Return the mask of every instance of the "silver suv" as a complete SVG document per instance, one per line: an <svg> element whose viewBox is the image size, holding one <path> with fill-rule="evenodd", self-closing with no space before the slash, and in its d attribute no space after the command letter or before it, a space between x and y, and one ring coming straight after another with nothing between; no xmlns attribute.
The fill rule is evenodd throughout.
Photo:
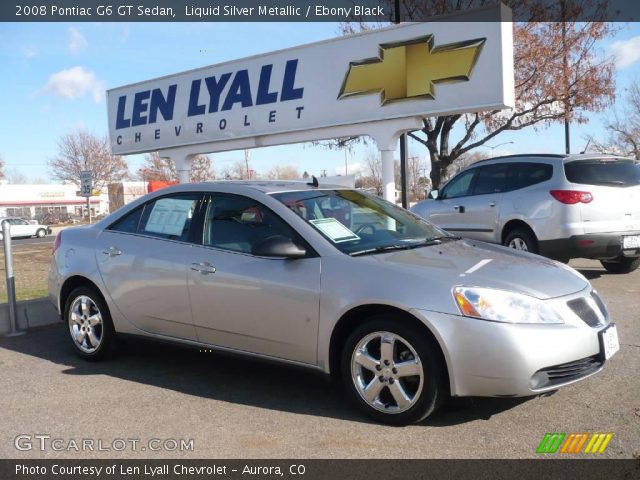
<svg viewBox="0 0 640 480"><path fill-rule="evenodd" d="M630 159L599 155L537 155L533 154L501 157L477 162L461 172L445 185L440 192L432 192L432 199L421 202L412 207L413 212L450 232L474 239L496 243L518 249L540 254L565 262L572 258L597 258L610 273L628 273L640 267L640 162Z"/></svg>

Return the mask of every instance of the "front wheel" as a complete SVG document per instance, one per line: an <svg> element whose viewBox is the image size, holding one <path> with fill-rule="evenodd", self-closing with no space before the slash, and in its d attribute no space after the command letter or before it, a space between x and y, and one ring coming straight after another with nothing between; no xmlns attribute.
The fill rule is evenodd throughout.
<svg viewBox="0 0 640 480"><path fill-rule="evenodd" d="M630 273L634 271L640 267L640 257L626 257L622 256L613 261L600 261L602 265L608 272L618 274L623 274Z"/></svg>
<svg viewBox="0 0 640 480"><path fill-rule="evenodd" d="M415 423L427 417L437 410L447 396L444 371L438 347L426 333L417 328L403 324L401 319L395 319L380 315L373 318L355 330L348 339L342 353L341 371L344 385L349 396L364 413L378 422L399 426Z"/></svg>
<svg viewBox="0 0 640 480"><path fill-rule="evenodd" d="M73 290L67 300L64 313L65 323L75 350L78 355L88 360L100 360L110 351L115 339L115 332L107 306L101 296L92 288L82 286Z"/></svg>
<svg viewBox="0 0 640 480"><path fill-rule="evenodd" d="M36 235L38 238L42 238L45 237L46 233L46 230L44 229L38 229L36 233Z"/></svg>

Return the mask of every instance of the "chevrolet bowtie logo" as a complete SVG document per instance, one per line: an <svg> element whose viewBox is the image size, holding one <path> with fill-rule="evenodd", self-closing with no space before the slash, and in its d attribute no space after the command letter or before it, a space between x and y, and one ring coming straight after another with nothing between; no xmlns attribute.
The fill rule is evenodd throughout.
<svg viewBox="0 0 640 480"><path fill-rule="evenodd" d="M379 57L351 63L338 98L380 92L382 105L391 102L406 99L420 98L431 99L435 98L434 87L436 83L468 81L486 38L477 39L433 47L433 35L429 36L398 43L380 45Z"/></svg>

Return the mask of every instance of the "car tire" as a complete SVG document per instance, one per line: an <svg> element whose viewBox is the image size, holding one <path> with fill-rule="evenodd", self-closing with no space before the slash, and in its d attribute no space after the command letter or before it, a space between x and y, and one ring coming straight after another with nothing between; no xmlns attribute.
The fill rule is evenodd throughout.
<svg viewBox="0 0 640 480"><path fill-rule="evenodd" d="M534 234L526 229L516 228L508 233L505 238L503 245L517 250L526 251L536 254L538 253L538 243Z"/></svg>
<svg viewBox="0 0 640 480"><path fill-rule="evenodd" d="M36 233L36 237L41 238L45 237L46 235L46 230L44 229L38 229Z"/></svg>
<svg viewBox="0 0 640 480"><path fill-rule="evenodd" d="M396 426L403 426L421 421L436 411L448 396L448 388L446 382L445 368L438 345L428 334L413 326L405 324L400 317L384 314L372 317L353 332L346 341L341 355L341 376L347 394L363 413L378 422ZM383 354L383 343L387 346Z"/></svg>
<svg viewBox="0 0 640 480"><path fill-rule="evenodd" d="M640 267L640 257L626 257L622 256L614 261L606 261L602 260L600 261L602 265L608 272L616 274L624 274L629 273L634 271Z"/></svg>
<svg viewBox="0 0 640 480"><path fill-rule="evenodd" d="M64 322L71 342L76 353L82 358L94 361L101 360L111 353L115 344L115 332L108 308L101 295L93 287L81 286L71 292L66 302L64 310Z"/></svg>

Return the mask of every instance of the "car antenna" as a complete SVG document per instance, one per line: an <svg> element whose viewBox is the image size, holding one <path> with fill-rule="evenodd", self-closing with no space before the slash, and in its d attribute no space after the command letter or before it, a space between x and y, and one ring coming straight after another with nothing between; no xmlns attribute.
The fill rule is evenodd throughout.
<svg viewBox="0 0 640 480"><path fill-rule="evenodd" d="M314 176L316 175L312 175L312 180L311 182L307 182L307 185L317 188L319 185L318 179Z"/></svg>

